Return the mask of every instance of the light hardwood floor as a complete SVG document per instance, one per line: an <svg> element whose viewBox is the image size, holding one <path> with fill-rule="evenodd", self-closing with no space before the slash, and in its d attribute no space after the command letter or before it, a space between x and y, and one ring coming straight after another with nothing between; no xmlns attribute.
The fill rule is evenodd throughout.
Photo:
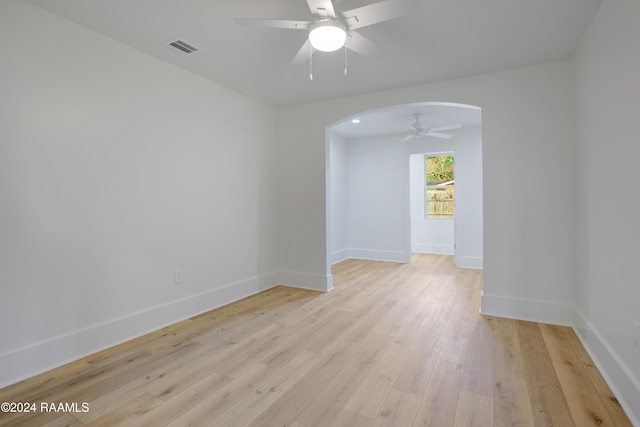
<svg viewBox="0 0 640 427"><path fill-rule="evenodd" d="M281 286L201 315L0 390L0 401L49 403L79 402L79 412L43 412L0 415L0 425L23 426L125 425L140 426L351 426L563 426L631 426L624 412L570 328L483 316L478 313L482 280L482 271L457 269L449 256L415 255L410 265L349 259L334 266L334 290L326 294ZM88 402L88 411L82 412L81 402Z"/></svg>

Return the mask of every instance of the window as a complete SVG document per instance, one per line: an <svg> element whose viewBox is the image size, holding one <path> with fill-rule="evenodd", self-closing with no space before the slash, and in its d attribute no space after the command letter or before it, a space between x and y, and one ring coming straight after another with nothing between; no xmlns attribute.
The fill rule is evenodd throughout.
<svg viewBox="0 0 640 427"><path fill-rule="evenodd" d="M425 155L425 217L428 219L454 219L455 188L454 165L454 157L453 153L445 153L447 154L429 155Z"/></svg>

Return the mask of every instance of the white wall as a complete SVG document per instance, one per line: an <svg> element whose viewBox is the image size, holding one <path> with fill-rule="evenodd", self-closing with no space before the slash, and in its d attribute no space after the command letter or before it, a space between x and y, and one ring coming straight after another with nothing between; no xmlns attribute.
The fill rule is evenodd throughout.
<svg viewBox="0 0 640 427"><path fill-rule="evenodd" d="M363 138L351 139L348 144L349 168L349 178L348 184L349 192L349 238L350 256L356 258L404 262L410 262L410 247L405 235L406 220L408 216L408 154L398 142L398 135L386 135Z"/></svg>
<svg viewBox="0 0 640 427"><path fill-rule="evenodd" d="M349 246L348 205L349 201L348 182L349 163L348 152L348 141L344 138L336 134L330 134L330 164L331 169L329 174L330 178L330 204L329 209L331 220L331 263L335 263L345 259L349 258Z"/></svg>
<svg viewBox="0 0 640 427"><path fill-rule="evenodd" d="M277 284L275 242L275 117L273 109L17 0L0 1L0 245L0 386L102 348ZM175 268L183 268L184 283L175 286L173 273Z"/></svg>
<svg viewBox="0 0 640 427"><path fill-rule="evenodd" d="M376 93L278 110L279 147L278 152L278 189L284 208L278 218L279 234L284 237L278 248L280 267L303 273L314 279L329 277L326 247L322 243L326 238L327 215L325 207L327 191L325 163L325 128L353 114L385 107L424 101L451 102L479 106L482 110L482 135L484 230L483 260L485 277L483 311L487 313L570 325L572 318L574 266L573 124L573 75L570 61L561 61L485 75ZM546 194L545 202L555 209L540 209L540 189L555 189ZM539 173L543 167L553 173Z"/></svg>
<svg viewBox="0 0 640 427"><path fill-rule="evenodd" d="M576 182L578 198L577 221L578 240L577 249L577 264L578 268L576 325L581 337L614 387L618 397L634 420L636 425L640 425L640 349L633 345L633 321L640 321L640 287L638 283L638 243L640 239L640 207L637 197L640 180L640 146L636 123L640 114L640 61L640 3L634 0L603 0L599 10L583 39L575 61L576 75L576 129L577 171Z"/></svg>

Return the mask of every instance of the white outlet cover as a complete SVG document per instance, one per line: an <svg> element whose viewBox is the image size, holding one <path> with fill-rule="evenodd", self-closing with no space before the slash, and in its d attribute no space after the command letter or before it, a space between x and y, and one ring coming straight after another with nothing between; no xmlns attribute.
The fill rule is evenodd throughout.
<svg viewBox="0 0 640 427"><path fill-rule="evenodd" d="M182 273L182 269L180 268L181 269L176 269L174 272L174 283L176 284L181 283L184 281Z"/></svg>

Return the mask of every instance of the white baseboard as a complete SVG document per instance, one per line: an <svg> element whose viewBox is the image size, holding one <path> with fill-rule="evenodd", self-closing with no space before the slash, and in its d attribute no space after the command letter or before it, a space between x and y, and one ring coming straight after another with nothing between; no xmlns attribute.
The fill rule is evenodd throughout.
<svg viewBox="0 0 640 427"><path fill-rule="evenodd" d="M331 255L331 259L330 261L332 265L350 258L350 253L349 249L342 249L344 250L337 251L332 253Z"/></svg>
<svg viewBox="0 0 640 427"><path fill-rule="evenodd" d="M630 370L603 337L586 318L581 311L576 308L574 312L574 330L600 372L625 411L631 422L635 426L640 426L640 380L634 376Z"/></svg>
<svg viewBox="0 0 640 427"><path fill-rule="evenodd" d="M407 253L398 251L387 251L363 249L353 249L353 248L349 250L349 258L378 261L382 261L404 263L409 263L411 260L411 253Z"/></svg>
<svg viewBox="0 0 640 427"><path fill-rule="evenodd" d="M333 252L330 256L330 261L332 265L350 258L359 259L408 263L411 261L411 256L401 252L368 250L362 249L344 249L339 251ZM441 245L435 248L435 245L419 245L412 246L412 252L419 253L441 254L446 255L453 255L453 249L451 246L451 252L446 252L447 245ZM460 264L456 266L461 268L478 269L483 269L483 257L460 257L460 258Z"/></svg>
<svg viewBox="0 0 640 427"><path fill-rule="evenodd" d="M412 252L433 254L454 255L454 245L431 244L417 243L412 243Z"/></svg>
<svg viewBox="0 0 640 427"><path fill-rule="evenodd" d="M332 275L318 275L286 271L281 271L262 275L205 292L134 313L99 324L91 326L18 349L0 355L0 388L20 381L105 349L197 315L206 312L268 289L280 284L300 288L329 292L334 284Z"/></svg>
<svg viewBox="0 0 640 427"><path fill-rule="evenodd" d="M566 304L552 302L488 295L483 292L481 299L481 307L480 312L485 315L509 318L521 320L567 326L572 326L573 322L573 306Z"/></svg>
<svg viewBox="0 0 640 427"><path fill-rule="evenodd" d="M278 283L282 285L298 288L326 292L331 290L333 286L333 276L330 274L325 275L288 271L280 271L278 274Z"/></svg>
<svg viewBox="0 0 640 427"><path fill-rule="evenodd" d="M2 354L0 354L0 388L17 382L105 349L194 316L222 306L278 285L279 273L271 273L249 279L134 313L99 324L93 325L68 334L56 337Z"/></svg>
<svg viewBox="0 0 640 427"><path fill-rule="evenodd" d="M475 257L461 256L459 259L459 263L458 267L462 268L475 269L483 269L483 258L481 257Z"/></svg>

